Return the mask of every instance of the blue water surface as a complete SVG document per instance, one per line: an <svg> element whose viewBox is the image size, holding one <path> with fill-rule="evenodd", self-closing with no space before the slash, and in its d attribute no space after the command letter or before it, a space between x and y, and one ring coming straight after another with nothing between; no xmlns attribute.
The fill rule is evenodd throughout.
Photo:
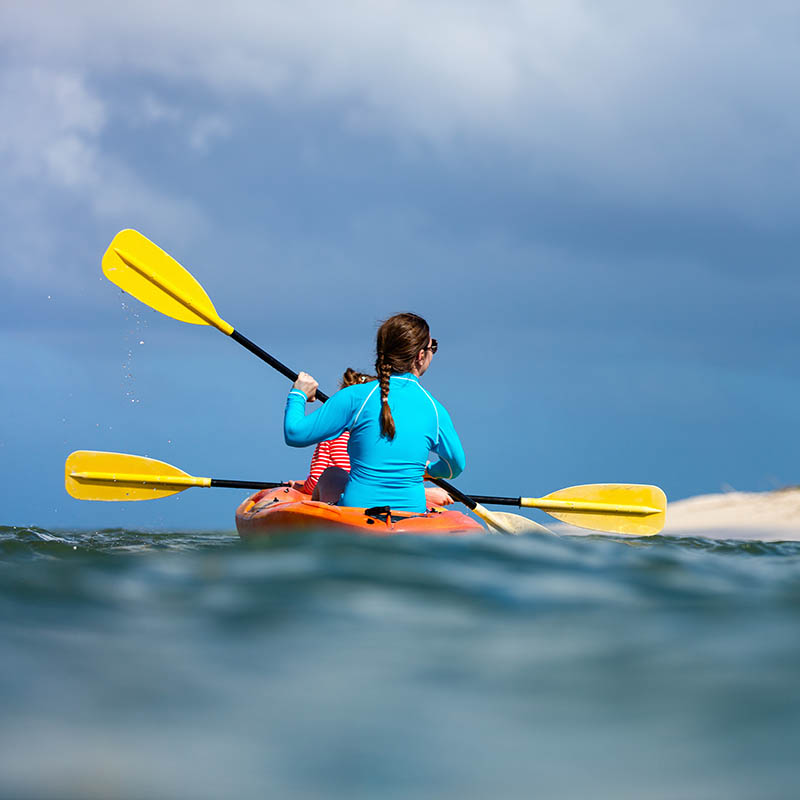
<svg viewBox="0 0 800 800"><path fill-rule="evenodd" d="M800 543L671 538L492 536L448 540L408 537L382 539L322 532L281 536L261 545L243 545L232 532L53 531L0 527L0 795L18 798L532 798L790 798L798 793L797 731L800 727Z"/></svg>

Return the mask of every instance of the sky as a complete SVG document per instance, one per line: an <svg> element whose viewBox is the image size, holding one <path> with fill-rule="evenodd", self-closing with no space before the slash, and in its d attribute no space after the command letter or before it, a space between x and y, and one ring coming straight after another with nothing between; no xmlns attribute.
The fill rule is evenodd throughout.
<svg viewBox="0 0 800 800"><path fill-rule="evenodd" d="M791 3L583 1L449 0L142 2L128 9L95 0L4 0L0 9L0 363L4 378L0 401L0 525L230 529L242 491L194 489L164 500L134 503L87 503L63 491L63 461L73 449L94 449L148 455L204 477L273 481L304 478L311 453L284 445L281 418L289 382L219 332L165 318L122 293L101 274L101 256L118 229L135 227L171 254L201 282L224 319L291 368L311 372L330 394L346 366L370 370L377 323L405 309L426 316L441 347L422 383L449 409L468 456L458 487L476 494L539 496L569 485L600 482L656 483L673 499L730 489L761 491L800 482L795 419L800 385L793 344L798 340L799 161L800 8Z"/></svg>

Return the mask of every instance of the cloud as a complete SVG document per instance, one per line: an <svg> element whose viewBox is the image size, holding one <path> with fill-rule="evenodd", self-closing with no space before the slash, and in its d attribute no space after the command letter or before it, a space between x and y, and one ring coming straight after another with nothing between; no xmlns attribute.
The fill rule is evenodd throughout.
<svg viewBox="0 0 800 800"><path fill-rule="evenodd" d="M188 219L193 211L151 190L122 160L104 149L102 135L112 112L96 92L90 89L82 75L34 67L5 71L0 78L0 115L5 121L0 134L0 151L7 179L18 180L37 178L82 198L99 218L150 208L155 218L167 212L172 217ZM219 131L212 126L205 138Z"/></svg>
<svg viewBox="0 0 800 800"><path fill-rule="evenodd" d="M87 90L80 78L75 75L56 73L37 68L4 71L0 77L0 114L4 120L0 133L0 155L4 156L8 169L19 176L45 176L59 185L71 186L95 179L93 143L106 123L106 110L104 104Z"/></svg>
<svg viewBox="0 0 800 800"><path fill-rule="evenodd" d="M182 119L182 114L181 110L164 102L153 94L152 92L148 92L141 98L138 109L138 113L134 116L134 120L138 119L142 120L143 124L151 124L165 122L176 123Z"/></svg>
<svg viewBox="0 0 800 800"><path fill-rule="evenodd" d="M191 201L174 197L154 188L121 158L105 148L103 138L113 111L88 85L82 74L35 67L5 70L0 77L0 117L5 121L0 131L0 209L2 213L0 274L16 283L37 286L47 282L51 289L71 290L71 272L62 253L70 220L88 216L107 228L121 227L134 218L152 230L188 230L198 226L203 216ZM51 231L61 242L51 239Z"/></svg>
<svg viewBox="0 0 800 800"><path fill-rule="evenodd" d="M776 230L788 237L797 229L799 183L794 153L800 114L792 100L799 70L791 32L800 12L766 0L757 18L724 2L598 5L576 0L554 4L353 0L345 6L310 0L293 3L231 1L226 4L175 2L163 6L152 0L105 15L98 0L4 5L0 38L15 66L3 73L0 109L8 123L0 132L6 227L44 247L41 218L69 218L56 199L70 197L106 228L139 225L158 241L166 231L174 241L212 217L230 216L232 193L247 191L262 236L302 219L304 241L325 223L345 227L373 204L422 205L421 216L474 239L501 231L512 240L566 249L582 263L602 264L603 255L674 248L685 262L713 240L712 257L729 269L737 255L748 270L753 255ZM188 162L204 157L203 187L225 185L228 199L218 205L207 187L198 193ZM403 172L403 179L374 190L370 170ZM231 144L227 160L205 158L226 139ZM294 151L277 140L291 138L308 121ZM236 153L247 153L247 177L236 163ZM763 237L741 248L742 231ZM341 172L320 162L340 160Z"/></svg>
<svg viewBox="0 0 800 800"><path fill-rule="evenodd" d="M153 91L147 91L136 101L132 103L133 111L125 117L125 123L136 129L163 126L168 127L176 140L185 139L190 149L197 154L205 156L216 142L230 137L234 131L233 124L220 113L199 113L183 100L180 104L160 97Z"/></svg>
<svg viewBox="0 0 800 800"><path fill-rule="evenodd" d="M543 173L562 176L580 192L601 192L608 201L632 207L692 207L697 211L727 214L751 225L768 229L794 221L798 181L794 144L800 131L800 113L795 102L800 56L793 37L800 11L776 0L761 3L755 19L750 8L722 2L644 4L622 0L600 5L583 0L533 4L519 0L491 3L442 0L353 0L345 5L313 0L292 3L231 0L227 4L147 1L106 14L99 0L75 0L67 5L54 1L34 4L13 3L2 36L19 57L100 74L137 75L205 89L219 97L255 97L276 109L325 109L334 113L343 129L379 134L401 142L420 142L449 157L454 148L493 148L515 152L519 167L535 180ZM195 125L188 138L198 152L205 151L214 137L231 135L230 123L212 117ZM151 115L167 114L156 101Z"/></svg>
<svg viewBox="0 0 800 800"><path fill-rule="evenodd" d="M208 152L213 142L218 139L227 138L232 134L232 125L220 115L209 115L196 120L190 130L189 141L191 147L194 151L204 154Z"/></svg>

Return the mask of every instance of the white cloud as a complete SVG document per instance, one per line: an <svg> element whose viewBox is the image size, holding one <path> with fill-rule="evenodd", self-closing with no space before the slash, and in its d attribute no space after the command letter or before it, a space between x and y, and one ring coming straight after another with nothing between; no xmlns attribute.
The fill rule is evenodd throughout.
<svg viewBox="0 0 800 800"><path fill-rule="evenodd" d="M534 3L526 0L350 0L345 5L324 0L202 2L145 0L132 6L116 6L112 15L101 0L46 0L33 4L18 0L8 5L0 34L20 58L100 75L149 75L177 86L200 87L229 99L257 97L281 108L321 106L338 114L341 124L450 149L460 143L514 150L523 169L547 170L632 205L688 203L698 208L724 208L763 225L784 217L797 199L794 147L800 130L800 114L794 101L800 70L800 54L794 38L800 11L778 0L764 0L755 16L751 8L721 1L645 3L622 0L599 4L585 0ZM215 137L232 135L230 123L213 116L187 127L190 146L203 153ZM178 114L153 97L148 111L152 121L175 121Z"/></svg>
<svg viewBox="0 0 800 800"><path fill-rule="evenodd" d="M51 222L51 206L58 203L84 209L83 214L110 227L123 227L130 218L140 220L154 230L187 230L200 224L200 214L191 202L168 196L150 186L120 158L104 151L102 138L110 115L107 106L87 85L81 75L35 67L9 70L0 75L0 117L4 122L0 129L0 206L3 222L3 240L0 246L0 272L18 282L38 284L47 279L55 287L69 288L69 276L64 270L64 259L55 256L56 244L48 245L50 229L68 227L64 221Z"/></svg>
<svg viewBox="0 0 800 800"><path fill-rule="evenodd" d="M0 128L0 154L5 157L7 169L19 175L44 175L59 184L73 185L82 180L79 172L92 172L93 152L88 143L96 139L106 122L106 111L99 99L89 93L78 76L51 72L38 68L5 71L0 77L0 117L5 121Z"/></svg>
<svg viewBox="0 0 800 800"><path fill-rule="evenodd" d="M208 152L214 140L229 137L232 132L232 125L220 115L210 115L198 119L191 128L189 140L191 148L196 151L204 154Z"/></svg>
<svg viewBox="0 0 800 800"><path fill-rule="evenodd" d="M87 200L102 217L108 209L122 209L127 205L152 205L164 211L165 199L150 195L140 179L120 160L104 152L101 139L109 114L106 106L79 74L58 72L37 67L4 72L0 78L0 116L5 122L0 128L0 151L6 176L17 178L42 177L55 187L71 191Z"/></svg>
<svg viewBox="0 0 800 800"><path fill-rule="evenodd" d="M153 93L148 92L141 99L137 114L134 116L134 120L139 119L148 124L164 122L176 123L180 121L182 117L181 110L172 105L170 105L156 97Z"/></svg>
<svg viewBox="0 0 800 800"><path fill-rule="evenodd" d="M233 133L233 125L219 113L198 113L189 103L178 105L173 101L169 102L159 97L153 91L149 91L131 104L134 112L124 115L125 122L135 129L161 125L171 127L171 133L179 139L185 138L190 149L200 155L206 155L216 141L230 137Z"/></svg>

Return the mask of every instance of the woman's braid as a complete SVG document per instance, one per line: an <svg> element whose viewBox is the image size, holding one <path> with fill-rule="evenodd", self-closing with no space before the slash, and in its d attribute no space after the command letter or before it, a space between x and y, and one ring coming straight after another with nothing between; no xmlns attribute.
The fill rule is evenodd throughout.
<svg viewBox="0 0 800 800"><path fill-rule="evenodd" d="M394 438L396 430L394 420L388 402L388 398L390 386L390 377L392 373L391 366L385 362L383 353L379 351L377 356L376 367L380 384L381 400L380 426L382 435L391 440Z"/></svg>

